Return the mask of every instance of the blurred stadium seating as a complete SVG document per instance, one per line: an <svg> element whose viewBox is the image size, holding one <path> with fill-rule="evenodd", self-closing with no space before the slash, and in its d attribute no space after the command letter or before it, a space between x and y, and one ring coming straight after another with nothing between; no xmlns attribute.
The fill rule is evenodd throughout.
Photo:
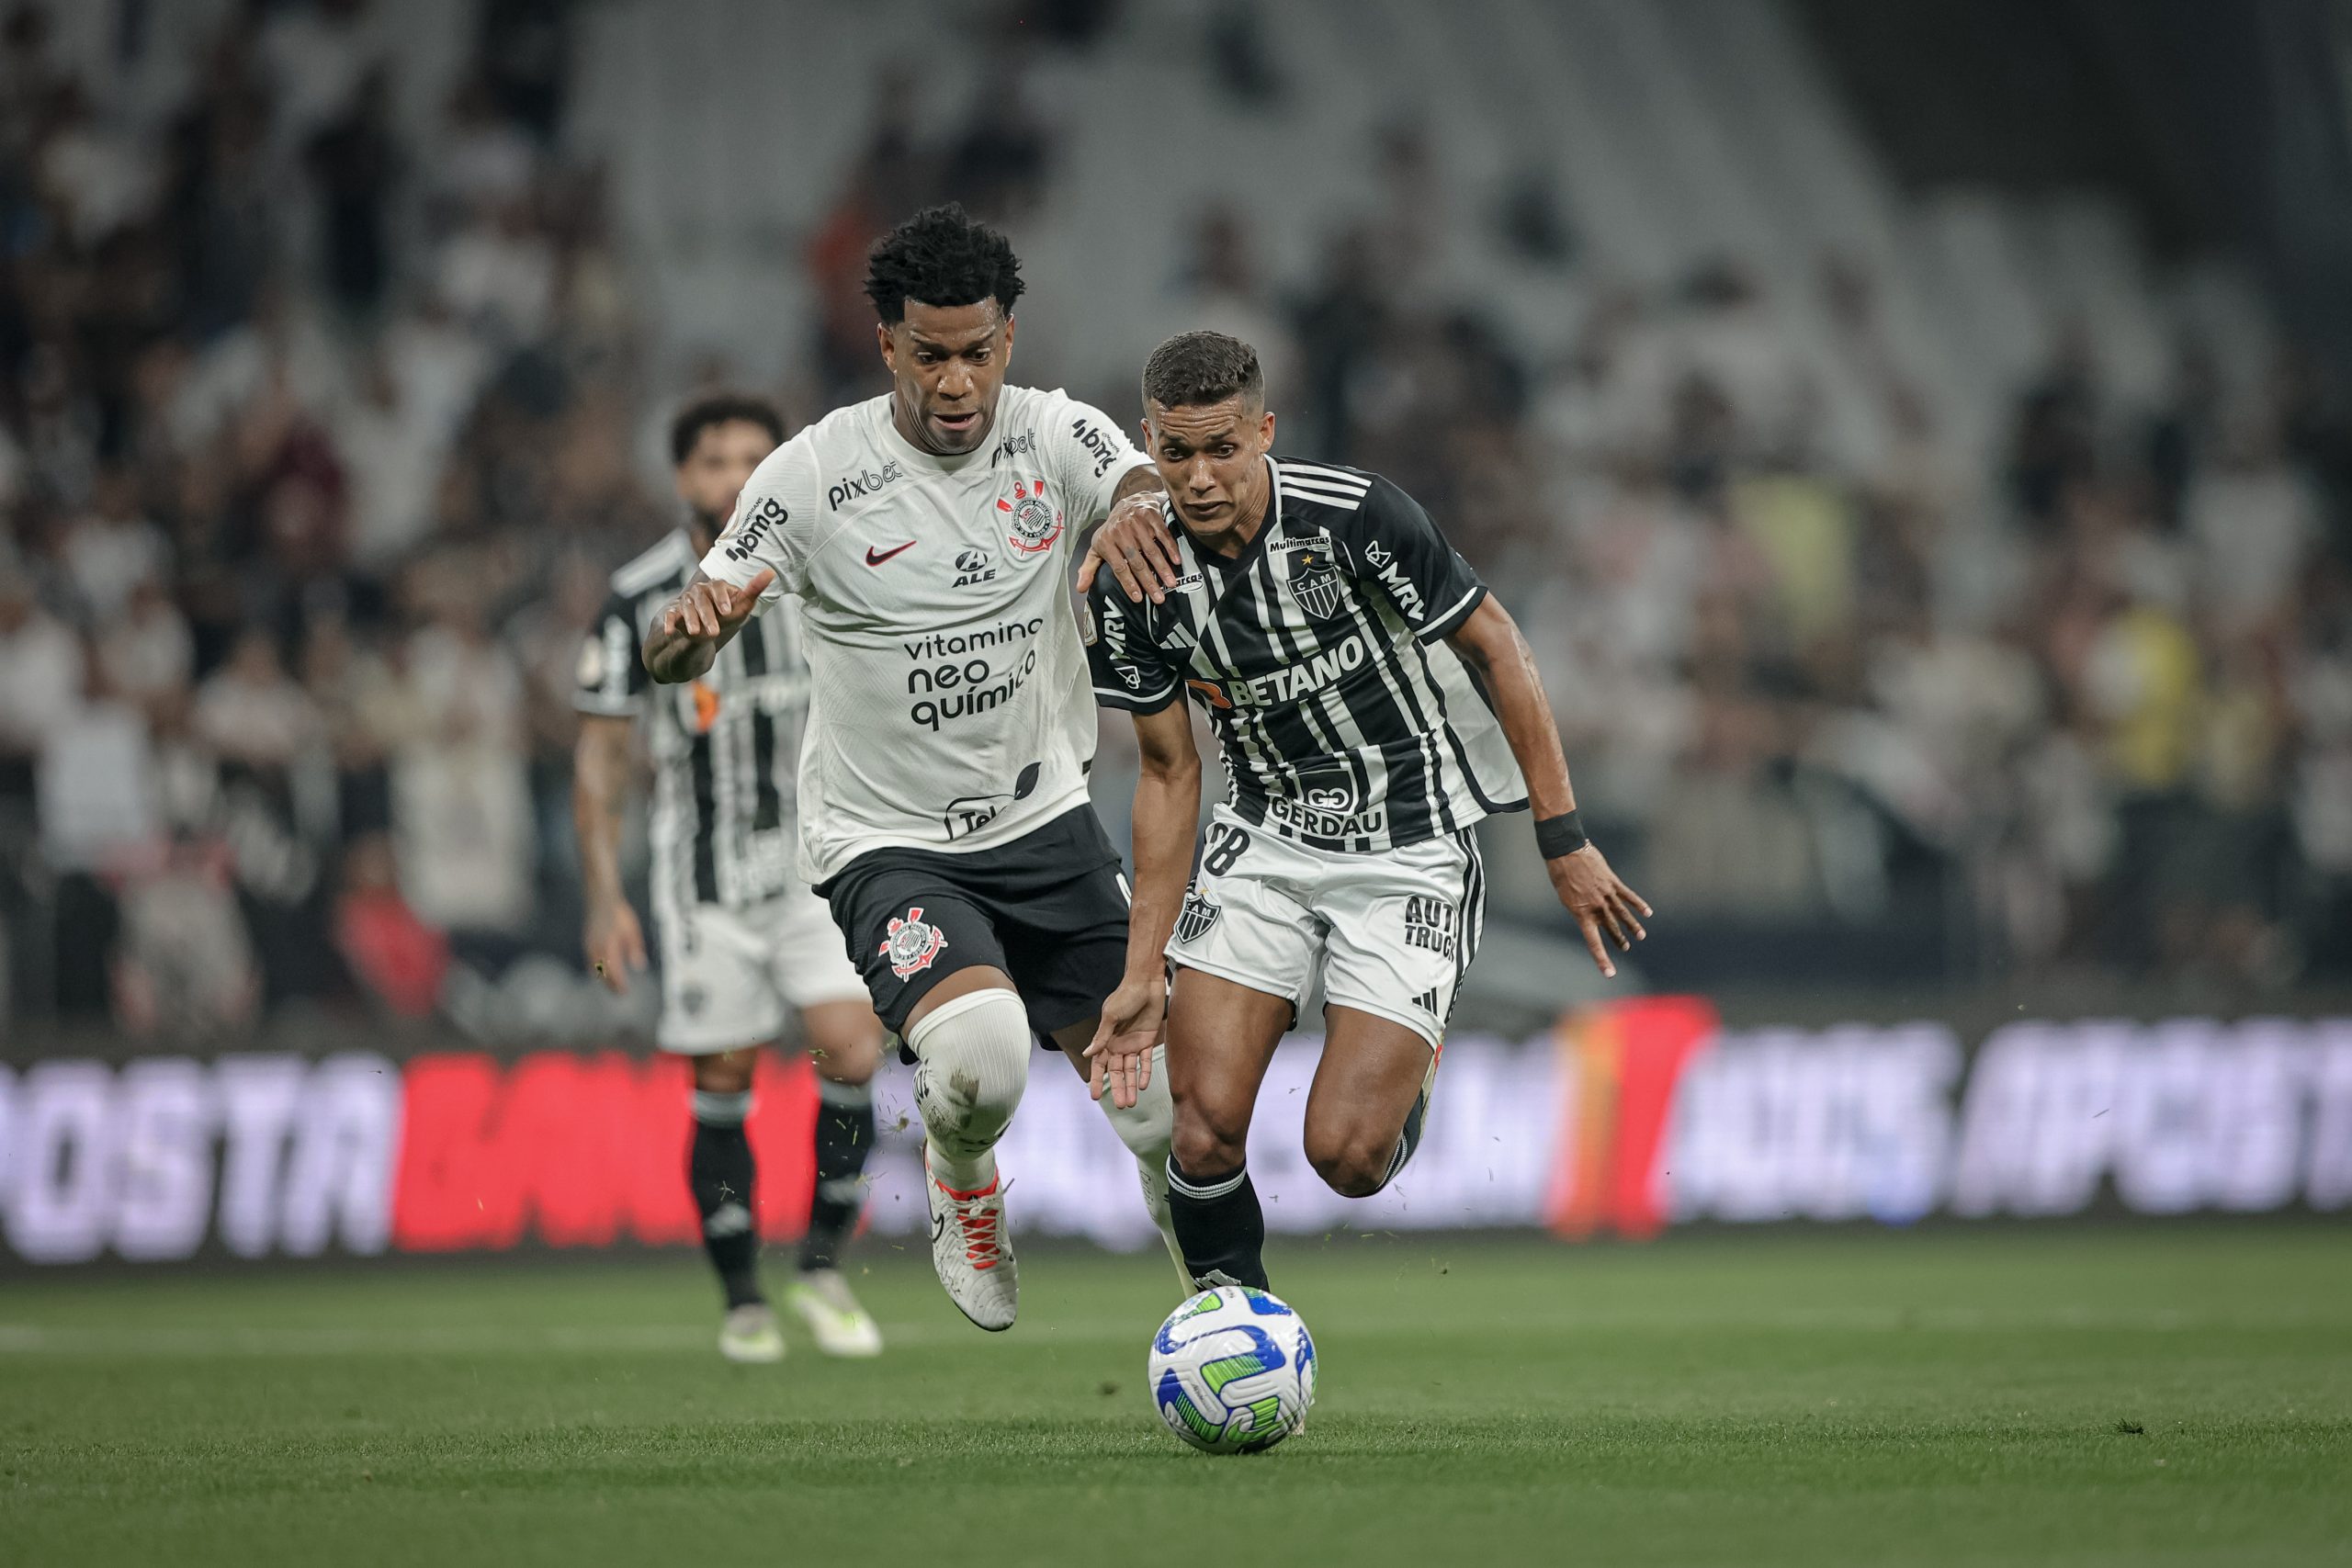
<svg viewBox="0 0 2352 1568"><path fill-rule="evenodd" d="M2352 426L2328 346L2299 330L2294 279L2227 226L2151 216L2164 147L2115 169L2048 143L2049 178L1926 164L1859 89L1849 6L1754 0L1528 0L800 5L471 0L136 4L9 6L0 71L0 919L8 1021L187 1043L244 1040L256 1026L444 1019L480 1038L605 1039L644 1021L580 976L568 807L571 668L605 571L672 522L657 431L679 395L718 381L771 389L801 419L879 387L859 276L869 237L920 202L956 197L1014 234L1029 275L1016 374L1125 411L1139 358L1167 331L1210 322L1259 343L1290 450L1383 469L1427 502L1531 631L1597 832L1662 914L1645 967L1658 986L1940 995L2028 984L2287 1008L2352 974ZM1555 915L1520 822L1496 825L1496 915L1524 942L1500 992L1541 991ZM1124 725L1106 725L1101 797L1119 831L1128 772Z"/></svg>

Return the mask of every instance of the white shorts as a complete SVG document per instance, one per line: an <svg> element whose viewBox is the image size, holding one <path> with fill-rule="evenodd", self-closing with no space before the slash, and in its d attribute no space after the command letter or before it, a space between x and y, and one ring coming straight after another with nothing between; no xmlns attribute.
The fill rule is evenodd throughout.
<svg viewBox="0 0 2352 1568"><path fill-rule="evenodd" d="M658 920L664 1001L656 1036L662 1049L684 1055L707 1055L769 1043L778 1037L788 1010L842 1000L868 1003L865 985L824 901L806 887L797 886L777 899L735 910L715 905L687 905L676 918Z"/></svg>
<svg viewBox="0 0 2352 1568"><path fill-rule="evenodd" d="M1467 830L1396 850L1347 853L1311 848L1243 822L1222 805L1214 812L1205 849L1166 952L1170 961L1301 1005L1319 973L1326 1003L1357 1010L1404 1024L1438 1047L1483 926L1484 878L1475 836Z"/></svg>

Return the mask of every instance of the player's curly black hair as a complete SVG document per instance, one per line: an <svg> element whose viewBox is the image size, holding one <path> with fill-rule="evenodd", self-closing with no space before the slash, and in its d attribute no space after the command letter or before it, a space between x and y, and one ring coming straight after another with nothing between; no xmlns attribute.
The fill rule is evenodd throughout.
<svg viewBox="0 0 2352 1568"><path fill-rule="evenodd" d="M786 434L784 421L775 405L758 395L722 390L698 397L680 410L671 424L670 444L673 467L684 465L706 429L741 421L763 426L775 445L782 445Z"/></svg>
<svg viewBox="0 0 2352 1568"><path fill-rule="evenodd" d="M1166 408L1210 406L1238 395L1248 404L1262 404L1265 382L1255 349L1243 341L1220 333L1202 330L1179 333L1164 341L1151 354L1143 371L1141 390L1148 408L1153 402Z"/></svg>
<svg viewBox="0 0 2352 1568"><path fill-rule="evenodd" d="M884 323L900 321L908 300L940 307L970 305L993 297L1009 316L1023 289L1017 258L1003 234L967 217L959 204L952 203L922 209L876 243L870 251L865 290Z"/></svg>

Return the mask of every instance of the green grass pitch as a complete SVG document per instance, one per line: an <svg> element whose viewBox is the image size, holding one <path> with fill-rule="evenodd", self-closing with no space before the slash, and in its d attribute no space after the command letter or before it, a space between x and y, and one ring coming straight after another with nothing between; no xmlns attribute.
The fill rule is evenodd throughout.
<svg viewBox="0 0 2352 1568"><path fill-rule="evenodd" d="M715 1300L695 1259L527 1262L170 1280L138 1277L0 1286L0 1564L2131 1564L2352 1562L2352 1233L2320 1225L1677 1237L1645 1248L1351 1236L1273 1252L1274 1280L1317 1334L1323 1395L1306 1434L1253 1460L1198 1457L1160 1429L1141 1384L1147 1337L1175 1294L1166 1261L1031 1249L1017 1329L986 1337L956 1318L917 1253L866 1243L860 1282L894 1343L879 1363L827 1363L800 1341L781 1368L734 1370L715 1356Z"/></svg>

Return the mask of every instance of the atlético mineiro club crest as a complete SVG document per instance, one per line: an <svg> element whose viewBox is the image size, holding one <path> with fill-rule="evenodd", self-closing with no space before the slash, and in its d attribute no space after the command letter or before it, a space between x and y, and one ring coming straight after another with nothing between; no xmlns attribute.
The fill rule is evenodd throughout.
<svg viewBox="0 0 2352 1568"><path fill-rule="evenodd" d="M877 951L889 960L894 975L903 980L930 967L940 951L949 944L943 931L922 919L923 908L911 906L904 918L894 917L888 921L886 937Z"/></svg>
<svg viewBox="0 0 2352 1568"><path fill-rule="evenodd" d="M1204 896L1196 888L1188 891L1182 904L1175 927L1175 934L1180 942L1190 943L1199 941L1214 925L1221 911L1220 906Z"/></svg>
<svg viewBox="0 0 2352 1568"><path fill-rule="evenodd" d="M1329 619L1339 613L1341 604L1341 587L1331 550L1320 536L1289 550L1286 578L1290 590L1306 614L1316 620Z"/></svg>
<svg viewBox="0 0 2352 1568"><path fill-rule="evenodd" d="M1027 556L1049 550L1063 530L1063 514L1046 499L1046 484L1041 479L1033 485L1017 479L1011 498L998 498L996 508L1007 515L1009 546Z"/></svg>

